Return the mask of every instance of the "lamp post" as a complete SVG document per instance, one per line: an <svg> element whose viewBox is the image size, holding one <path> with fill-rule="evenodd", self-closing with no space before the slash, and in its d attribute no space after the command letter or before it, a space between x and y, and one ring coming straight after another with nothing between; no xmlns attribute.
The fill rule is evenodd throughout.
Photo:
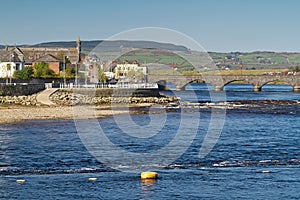
<svg viewBox="0 0 300 200"><path fill-rule="evenodd" d="M75 85L76 89L78 85L78 79L77 81L78 75L78 66L76 61L75 66Z"/></svg>
<svg viewBox="0 0 300 200"><path fill-rule="evenodd" d="M9 74L10 82L9 82L11 85L12 81L12 63L11 65L12 61L12 58L14 58L14 54L11 54L10 59L9 70Z"/></svg>
<svg viewBox="0 0 300 200"><path fill-rule="evenodd" d="M66 85L66 58L68 58L68 56L63 56L63 62L64 70L63 68L64 72L64 88Z"/></svg>

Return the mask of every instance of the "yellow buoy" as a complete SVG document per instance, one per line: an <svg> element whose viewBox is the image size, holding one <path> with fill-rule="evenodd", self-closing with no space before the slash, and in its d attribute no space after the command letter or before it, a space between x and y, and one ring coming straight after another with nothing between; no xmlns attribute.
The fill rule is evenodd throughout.
<svg viewBox="0 0 300 200"><path fill-rule="evenodd" d="M95 178L91 177L93 178L88 178L89 181L95 181L99 179L97 178Z"/></svg>
<svg viewBox="0 0 300 200"><path fill-rule="evenodd" d="M18 183L23 183L27 181L24 179L20 179L15 181Z"/></svg>
<svg viewBox="0 0 300 200"><path fill-rule="evenodd" d="M149 172L142 172L141 175L141 179L157 179L158 175L156 172L152 172L148 171Z"/></svg>

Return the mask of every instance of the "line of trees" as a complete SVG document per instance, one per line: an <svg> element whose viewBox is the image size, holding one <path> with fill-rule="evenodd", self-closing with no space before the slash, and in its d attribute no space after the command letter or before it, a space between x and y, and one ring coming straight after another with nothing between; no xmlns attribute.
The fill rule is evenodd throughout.
<svg viewBox="0 0 300 200"><path fill-rule="evenodd" d="M55 76L55 75L54 71L49 68L49 64L44 62L40 62L35 64L34 67L28 66L30 67L25 67L24 69L15 71L15 72L13 76L16 78L26 80L34 77L37 78L47 78Z"/></svg>
<svg viewBox="0 0 300 200"><path fill-rule="evenodd" d="M36 63L33 67L29 66L24 68L25 69L15 71L13 75L13 77L18 79L27 80L31 78L51 78L60 76L56 74L55 75L54 71L49 68L49 64L44 62L38 62L40 63ZM74 77L75 75L75 69L69 68L67 68L66 71L66 76L69 77Z"/></svg>
<svg viewBox="0 0 300 200"><path fill-rule="evenodd" d="M15 71L13 76L18 79L28 80L29 79L33 77L34 72L33 67L26 67L22 70L19 70Z"/></svg>

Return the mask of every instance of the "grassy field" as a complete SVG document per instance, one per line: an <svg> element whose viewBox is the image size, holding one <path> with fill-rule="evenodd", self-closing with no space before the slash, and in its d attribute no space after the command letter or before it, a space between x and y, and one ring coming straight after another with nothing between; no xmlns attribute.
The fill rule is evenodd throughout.
<svg viewBox="0 0 300 200"><path fill-rule="evenodd" d="M263 52L242 53L236 52L227 53L203 52L172 51L157 49L132 49L128 52L102 52L97 55L102 61L113 60L117 60L121 62L126 60L129 61L138 61L140 64L149 66L149 70L151 71L151 64L161 64L165 66L160 69L158 73L169 74L173 74L174 72L171 68L172 64L176 66L178 72L186 74L194 74L198 71L202 72L215 70L218 69L224 74L240 74L240 73L252 75L262 74L266 72L280 72L290 70L290 71L294 70L297 66L300 67L300 53L285 53ZM242 62L243 66L243 71L239 70L239 66ZM157 73L152 70L152 73ZM222 70L224 69L231 69L229 70Z"/></svg>
<svg viewBox="0 0 300 200"><path fill-rule="evenodd" d="M290 70L285 69L267 69L265 70L220 70L220 74L223 75L264 75L265 73L269 73L286 72Z"/></svg>
<svg viewBox="0 0 300 200"><path fill-rule="evenodd" d="M290 63L292 63L299 64L300 62L300 54L299 53L295 53L293 54L289 54L288 57Z"/></svg>
<svg viewBox="0 0 300 200"><path fill-rule="evenodd" d="M148 74L155 75L198 75L202 74L207 75L263 75L266 73L272 73L287 72L290 70L284 69L275 69L257 70L216 70L203 72L193 71L184 71L180 72L169 69L170 70L160 70L150 71L150 73Z"/></svg>

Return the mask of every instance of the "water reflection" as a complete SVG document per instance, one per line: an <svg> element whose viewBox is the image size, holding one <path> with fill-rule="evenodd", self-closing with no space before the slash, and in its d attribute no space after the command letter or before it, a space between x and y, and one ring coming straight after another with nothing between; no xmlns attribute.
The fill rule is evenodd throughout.
<svg viewBox="0 0 300 200"><path fill-rule="evenodd" d="M141 199L149 199L149 197L153 196L155 193L155 188L157 181L157 179L141 179Z"/></svg>
<svg viewBox="0 0 300 200"><path fill-rule="evenodd" d="M261 92L253 92L253 86L249 84L229 84L224 87L226 94L226 101L253 100L300 100L300 92L294 92L293 87L289 85L269 84L264 85ZM211 96L217 97L221 92L214 91L214 87L208 84L190 83L192 84L187 85L186 90L176 91L175 90L169 91L160 91L160 93L165 95L172 96L177 96L181 98L181 101L196 102L212 102ZM192 89L196 95L191 95Z"/></svg>
<svg viewBox="0 0 300 200"><path fill-rule="evenodd" d="M4 126L0 126L0 171L6 169L9 165L10 167L10 158L6 150L10 148L10 144L14 144L12 143L17 139L10 133L12 129L12 128L6 125L2 125ZM13 150L13 147L12 148Z"/></svg>
<svg viewBox="0 0 300 200"><path fill-rule="evenodd" d="M279 91L277 92L282 91L293 91L293 87L291 85L279 84L267 84L262 87L262 91Z"/></svg>
<svg viewBox="0 0 300 200"><path fill-rule="evenodd" d="M283 84L267 84L262 87L262 91L293 91L293 87L291 85ZM214 86L210 84L198 83L189 83L185 88L185 90L207 91L213 91L215 90ZM254 89L253 85L251 84L227 84L224 88L225 91L253 91ZM175 90L175 86L171 85L168 85L166 86L172 90Z"/></svg>

